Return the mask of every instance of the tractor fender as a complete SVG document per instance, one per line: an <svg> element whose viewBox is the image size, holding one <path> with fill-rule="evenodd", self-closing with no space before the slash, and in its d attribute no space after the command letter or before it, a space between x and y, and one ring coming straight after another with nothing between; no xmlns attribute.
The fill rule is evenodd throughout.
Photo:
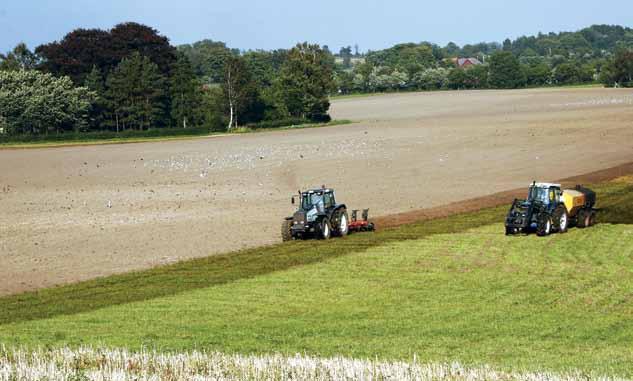
<svg viewBox="0 0 633 381"><path fill-rule="evenodd" d="M341 209L347 209L346 205L344 204L336 204L335 207L330 210L327 217L331 219L334 214L335 213Z"/></svg>

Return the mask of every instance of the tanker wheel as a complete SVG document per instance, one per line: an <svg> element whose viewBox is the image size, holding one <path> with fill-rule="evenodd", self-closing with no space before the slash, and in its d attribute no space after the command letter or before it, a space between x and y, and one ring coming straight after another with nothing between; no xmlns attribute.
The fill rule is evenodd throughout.
<svg viewBox="0 0 633 381"><path fill-rule="evenodd" d="M591 211L590 213L589 226L592 226L596 224L596 215L595 211Z"/></svg>
<svg viewBox="0 0 633 381"><path fill-rule="evenodd" d="M349 218L346 209L342 208L335 212L334 219L337 225L335 229L336 236L345 236L349 234Z"/></svg>
<svg viewBox="0 0 633 381"><path fill-rule="evenodd" d="M285 220L282 222L281 229L281 233L282 241L284 242L289 241L293 239L291 228L292 224L292 220Z"/></svg>
<svg viewBox="0 0 633 381"><path fill-rule="evenodd" d="M539 218L537 224L536 232L538 236L546 236L550 234L551 234L552 228L552 220L550 216L546 214L543 214L539 216Z"/></svg>
<svg viewBox="0 0 633 381"><path fill-rule="evenodd" d="M328 218L324 218L319 225L318 237L319 239L328 240L331 236L332 231L331 226L331 224Z"/></svg>
<svg viewBox="0 0 633 381"><path fill-rule="evenodd" d="M583 210L579 211L577 219L578 219L578 223L577 224L578 228L585 228L590 226L591 220L591 213L583 209Z"/></svg>
<svg viewBox="0 0 633 381"><path fill-rule="evenodd" d="M563 233L567 232L569 223L569 217L567 212L564 206L560 205L554 212L553 217L554 226L555 230L559 232L559 233Z"/></svg>

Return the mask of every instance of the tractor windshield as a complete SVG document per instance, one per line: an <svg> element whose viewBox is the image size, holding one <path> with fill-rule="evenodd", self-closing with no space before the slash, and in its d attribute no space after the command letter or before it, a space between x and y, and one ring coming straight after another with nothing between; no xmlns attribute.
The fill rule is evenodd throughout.
<svg viewBox="0 0 633 381"><path fill-rule="evenodd" d="M307 211L311 210L314 206L320 207L322 210L323 202L323 196L322 194L312 193L304 193L302 196L302 208Z"/></svg>
<svg viewBox="0 0 633 381"><path fill-rule="evenodd" d="M546 204L548 203L548 189L546 188L531 186L529 190L528 200L533 201L539 201Z"/></svg>

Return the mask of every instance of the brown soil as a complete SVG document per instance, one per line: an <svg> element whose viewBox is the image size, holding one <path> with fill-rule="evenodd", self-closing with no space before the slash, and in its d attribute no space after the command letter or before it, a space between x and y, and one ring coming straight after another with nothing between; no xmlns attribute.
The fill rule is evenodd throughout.
<svg viewBox="0 0 633 381"><path fill-rule="evenodd" d="M388 95L335 101L332 107L333 118L358 120L355 124L323 128L149 143L0 151L0 295L145 268L185 259L279 242L279 225L283 217L291 213L290 197L297 189L324 184L336 188L339 200L347 203L349 208L369 208L381 227L493 205L523 194L531 180L549 181L595 172L572 182L591 182L631 171L631 164L607 171L600 170L633 162L633 91L622 89L557 89L547 90L449 92Z"/></svg>

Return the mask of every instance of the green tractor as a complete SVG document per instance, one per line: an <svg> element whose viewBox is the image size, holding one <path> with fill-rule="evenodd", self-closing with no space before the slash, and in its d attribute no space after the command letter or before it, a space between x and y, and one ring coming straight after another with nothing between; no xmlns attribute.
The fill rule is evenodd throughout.
<svg viewBox="0 0 633 381"><path fill-rule="evenodd" d="M299 191L298 195L292 196L291 201L294 205L299 198L299 206L293 216L285 218L281 227L281 235L283 241L308 238L328 239L334 236L344 236L348 234L350 230L350 222L346 205L337 203L333 189L323 187L316 189L312 189L305 191Z"/></svg>

